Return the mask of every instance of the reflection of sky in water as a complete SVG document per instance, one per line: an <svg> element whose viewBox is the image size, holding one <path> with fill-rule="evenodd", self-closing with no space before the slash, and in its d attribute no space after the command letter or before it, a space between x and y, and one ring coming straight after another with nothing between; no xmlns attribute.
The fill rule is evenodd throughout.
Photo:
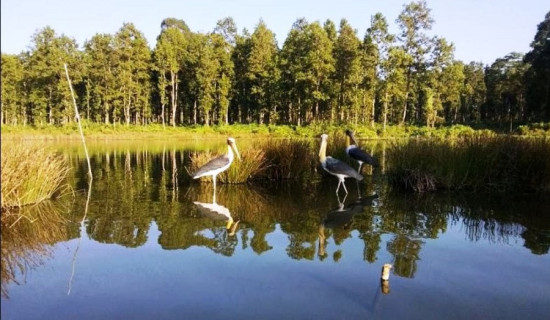
<svg viewBox="0 0 550 320"><path fill-rule="evenodd" d="M226 319L245 318L319 318L323 319L369 317L375 315L381 318L430 318L461 319L479 316L502 319L526 318L539 319L549 312L550 255L534 255L523 246L523 239L509 236L507 243L486 240L470 241L465 236L460 224L449 224L447 230L435 239L424 239L414 278L406 278L391 274L389 295L381 295L379 286L380 266L392 260L385 246L396 236L388 233L383 234L377 262L369 264L363 260L363 242L355 230L339 246L329 237L326 250L330 253L341 249L342 256L338 263L331 259L295 260L289 258L286 251L290 239L279 227L265 237L272 249L258 255L249 247L242 249L241 230L237 231L238 244L231 258L214 252L204 247L191 247L185 250L163 250L158 243L160 232L153 221L149 230L147 242L136 248L102 244L83 235L77 255L71 294L67 296L67 287L71 272L74 251L78 243L78 238L55 245L54 258L29 273L24 284L10 286L10 299L2 301L2 319L30 319L49 318L53 312L57 319L71 319L126 318L141 319L183 317Z"/></svg>

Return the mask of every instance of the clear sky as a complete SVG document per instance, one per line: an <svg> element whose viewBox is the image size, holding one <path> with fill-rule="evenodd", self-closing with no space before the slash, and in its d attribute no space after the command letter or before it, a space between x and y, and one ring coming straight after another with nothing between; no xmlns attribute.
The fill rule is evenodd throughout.
<svg viewBox="0 0 550 320"><path fill-rule="evenodd" d="M274 32L281 47L293 23L303 16L308 22L332 20L338 26L341 19L346 18L362 40L370 21L370 17L379 11L385 16L393 33L399 32L395 21L407 1L403 0L227 0L107 0L82 1L44 0L1 0L1 53L17 54L29 48L32 35L46 26L52 27L58 36L63 34L76 40L80 48L96 33L116 34L124 22L131 22L144 34L152 49L160 32L160 24L164 18L171 17L184 20L193 32L209 32L213 30L217 21L225 17L232 17L237 25L240 34L245 27L252 32L260 19ZM427 4L435 21L430 34L446 38L455 45L455 58L465 62L478 61L489 64L513 51L524 53L528 52L539 23L543 21L546 13L550 11L550 0L428 0Z"/></svg>

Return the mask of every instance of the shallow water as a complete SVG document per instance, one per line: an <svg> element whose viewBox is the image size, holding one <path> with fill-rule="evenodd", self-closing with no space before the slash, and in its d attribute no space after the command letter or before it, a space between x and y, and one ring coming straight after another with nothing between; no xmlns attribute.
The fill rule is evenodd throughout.
<svg viewBox="0 0 550 320"><path fill-rule="evenodd" d="M74 168L70 181L76 193L28 210L36 219L32 224L24 218L11 228L2 227L2 319L157 319L186 318L215 319L350 319L365 318L400 319L546 319L550 313L550 202L546 199L521 196L494 197L456 194L420 195L393 194L386 183L382 169L364 171L366 178L363 182L347 181L348 195L335 193L337 180L318 171L305 181L267 182L239 185L218 185L215 195L211 184L191 180L186 170L189 150L204 149L192 141L183 147L104 146L92 152L94 179L89 190L85 158L68 148L64 149ZM379 281L383 263L393 264L389 282Z"/></svg>

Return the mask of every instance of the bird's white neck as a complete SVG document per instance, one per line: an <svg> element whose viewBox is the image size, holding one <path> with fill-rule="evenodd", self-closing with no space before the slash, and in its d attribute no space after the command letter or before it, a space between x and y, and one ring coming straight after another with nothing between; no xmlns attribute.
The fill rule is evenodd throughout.
<svg viewBox="0 0 550 320"><path fill-rule="evenodd" d="M324 162L326 159L326 151L327 143L326 139L322 139L320 148L319 155L320 162Z"/></svg>
<svg viewBox="0 0 550 320"><path fill-rule="evenodd" d="M231 147L232 146L228 144L228 147L227 156L230 162L232 162L234 158L234 155L233 148Z"/></svg>

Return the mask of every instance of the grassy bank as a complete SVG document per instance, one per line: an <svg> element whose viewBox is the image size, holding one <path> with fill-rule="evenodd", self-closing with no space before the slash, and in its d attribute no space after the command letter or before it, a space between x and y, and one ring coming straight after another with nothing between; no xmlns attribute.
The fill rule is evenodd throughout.
<svg viewBox="0 0 550 320"><path fill-rule="evenodd" d="M435 140L411 140L406 143L394 146L387 152L388 164L388 177L393 186L400 190L410 192L417 192L441 190L455 190L499 192L550 192L550 140L543 138L521 138L505 136L496 138L476 137L457 140L452 142Z"/></svg>
<svg viewBox="0 0 550 320"><path fill-rule="evenodd" d="M26 142L7 141L3 139L2 143L1 162L1 201L2 211L12 208L16 208L43 201L68 190L68 186L65 182L69 167L64 158L60 155L56 154L43 145L35 142Z"/></svg>
<svg viewBox="0 0 550 320"><path fill-rule="evenodd" d="M446 126L437 128L397 125L387 126L385 130L379 125L372 127L368 126L340 125L324 123L313 124L306 126L241 124L210 126L184 126L173 127L154 124L144 126L132 125L128 126L122 125L105 125L83 121L83 127L84 133L88 139L128 140L135 139L194 139L224 136L245 137L270 137L301 138L319 136L322 132L330 135L339 134L348 128L354 130L357 136L366 139L385 139L419 137L446 139L462 138L470 136L495 136L498 131L487 129L476 129L462 125ZM79 139L77 125L58 126L49 125L41 126L2 126L2 135L8 138L45 139ZM534 124L519 127L514 133L515 135L530 136L545 136L550 137L550 124Z"/></svg>

